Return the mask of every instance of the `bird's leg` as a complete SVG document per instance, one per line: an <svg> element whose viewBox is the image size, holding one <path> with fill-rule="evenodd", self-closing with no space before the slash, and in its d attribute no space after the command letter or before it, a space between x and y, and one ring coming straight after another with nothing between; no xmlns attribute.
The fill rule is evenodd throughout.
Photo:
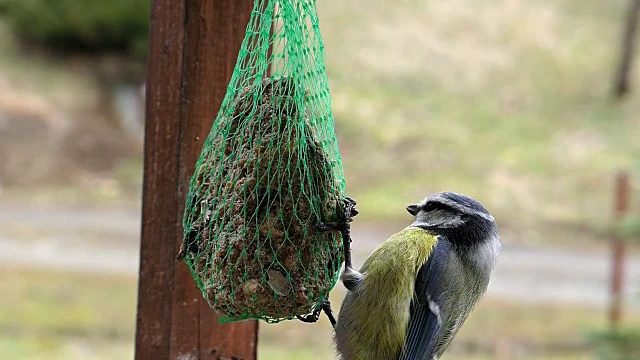
<svg viewBox="0 0 640 360"><path fill-rule="evenodd" d="M353 291L364 276L352 267L351 248L350 221L359 213L355 207L356 201L348 197L345 200L344 218L342 220L335 223L325 223L319 224L316 228L320 231L327 231L336 230L340 231L342 236L345 268L341 276L341 279L344 285L348 290Z"/></svg>
<svg viewBox="0 0 640 360"><path fill-rule="evenodd" d="M332 326L335 327L336 321L335 317L334 317L330 302L327 298L323 300L321 307L316 308L311 314L305 316L295 315L300 321L308 323L314 323L318 321L322 310L326 314L330 321Z"/></svg>
<svg viewBox="0 0 640 360"><path fill-rule="evenodd" d="M351 291L355 290L355 289L362 279L363 275L352 267L351 251L350 242L351 244L350 227L347 223L346 229L342 229L341 231L343 238L343 248L345 259L345 267L343 272L340 277L341 280L346 288Z"/></svg>
<svg viewBox="0 0 640 360"><path fill-rule="evenodd" d="M355 208L356 202L352 199L347 197L345 201L344 218L337 222L331 223L321 223L316 225L316 231L340 231L343 239L343 249L345 253L345 271L341 278L344 276L348 269L355 272L356 271L352 269L351 260L350 241L351 243L350 230L350 223L354 217L359 213ZM304 316L296 315L297 319L303 322L310 323L318 322L321 312L325 313L329 319L333 327L335 328L336 320L334 315L328 298L325 298L320 307L314 309L314 310L311 314ZM347 286L348 289L352 289Z"/></svg>
<svg viewBox="0 0 640 360"><path fill-rule="evenodd" d="M332 310L331 305L328 299L328 298L323 302L322 307L322 309L328 318L333 328L334 327L335 329L336 321L336 320Z"/></svg>

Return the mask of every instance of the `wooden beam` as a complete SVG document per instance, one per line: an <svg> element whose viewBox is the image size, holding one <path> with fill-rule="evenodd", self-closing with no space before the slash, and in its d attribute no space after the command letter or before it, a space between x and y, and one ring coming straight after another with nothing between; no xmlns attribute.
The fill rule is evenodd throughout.
<svg viewBox="0 0 640 360"><path fill-rule="evenodd" d="M617 330L622 320L624 274L625 261L626 253L624 240L617 234L612 238L612 266L610 287L611 295L609 307L609 319L611 328ZM627 214L629 207L630 182L629 175L626 171L620 171L615 178L614 224L618 226Z"/></svg>
<svg viewBox="0 0 640 360"><path fill-rule="evenodd" d="M185 264L175 260L182 238L181 224L188 184L202 145L211 127L225 93L253 6L253 0L152 0L146 108L145 151L142 234L136 342L136 359L235 359L254 360L256 356L258 326L256 321L220 325L215 315L201 295Z"/></svg>
<svg viewBox="0 0 640 360"><path fill-rule="evenodd" d="M168 359L172 304L170 300L173 292L174 274L173 244L177 233L176 213L178 206L178 200L175 194L178 182L178 136L180 129L180 113L182 61L184 30L182 25L184 14L184 2L168 0L153 0L151 7L148 74L146 93L146 115L144 159L144 171L140 270L139 275L138 306L136 336L136 359Z"/></svg>
<svg viewBox="0 0 640 360"><path fill-rule="evenodd" d="M640 0L630 0L628 9L626 13L626 17L624 25L620 55L619 64L615 74L613 93L614 99L622 99L630 90L630 75L635 53L637 33L638 19L640 12Z"/></svg>

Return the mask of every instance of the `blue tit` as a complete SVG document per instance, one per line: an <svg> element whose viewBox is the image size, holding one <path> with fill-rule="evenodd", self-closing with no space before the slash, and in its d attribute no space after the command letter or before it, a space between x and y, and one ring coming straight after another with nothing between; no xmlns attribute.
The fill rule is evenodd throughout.
<svg viewBox="0 0 640 360"><path fill-rule="evenodd" d="M479 202L467 196L450 192L440 192L427 197L421 203L406 207L415 220L407 228L393 235L373 251L359 271L352 269L350 262L346 264L341 279L348 292L342 304L335 327L335 343L342 360L429 360L438 359L448 347L474 307L485 292L502 246L494 218Z"/></svg>

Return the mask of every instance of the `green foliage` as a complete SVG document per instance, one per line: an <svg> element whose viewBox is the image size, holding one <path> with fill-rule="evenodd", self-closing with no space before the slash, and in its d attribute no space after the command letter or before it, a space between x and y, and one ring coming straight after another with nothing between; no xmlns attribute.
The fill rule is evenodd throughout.
<svg viewBox="0 0 640 360"><path fill-rule="evenodd" d="M616 230L618 231L618 235L627 240L634 241L640 240L640 215L635 214L628 215L621 221Z"/></svg>
<svg viewBox="0 0 640 360"><path fill-rule="evenodd" d="M590 338L595 347L599 359L606 360L634 360L640 358L640 329L622 329L624 330L598 332L591 335Z"/></svg>
<svg viewBox="0 0 640 360"><path fill-rule="evenodd" d="M343 217L344 182L341 161L338 151L324 61L324 52L314 0L256 0L255 5L229 86L217 118L203 148L191 181L184 218L184 242L179 257L187 262L197 283L210 305L223 316L221 321L233 321L254 318L275 322L310 312L325 298L336 283L342 257L339 232L333 231L317 231L316 224L334 222Z"/></svg>
<svg viewBox="0 0 640 360"><path fill-rule="evenodd" d="M149 15L150 8L148 0L58 0L54 1L34 0L0 0L0 15L10 26L17 35L25 39L60 49L99 52L107 50L131 53L140 56L145 56L148 33Z"/></svg>

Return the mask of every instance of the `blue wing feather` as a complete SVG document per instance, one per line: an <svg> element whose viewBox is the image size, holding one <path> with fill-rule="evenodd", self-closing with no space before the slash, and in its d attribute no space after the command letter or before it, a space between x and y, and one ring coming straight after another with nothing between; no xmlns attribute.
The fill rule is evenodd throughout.
<svg viewBox="0 0 640 360"><path fill-rule="evenodd" d="M415 297L411 304L408 328L404 351L399 360L429 360L433 359L438 340L443 329L441 325L438 300L442 292L440 276L445 270L447 260L452 249L447 240L440 239L429 257L418 273L415 285Z"/></svg>

